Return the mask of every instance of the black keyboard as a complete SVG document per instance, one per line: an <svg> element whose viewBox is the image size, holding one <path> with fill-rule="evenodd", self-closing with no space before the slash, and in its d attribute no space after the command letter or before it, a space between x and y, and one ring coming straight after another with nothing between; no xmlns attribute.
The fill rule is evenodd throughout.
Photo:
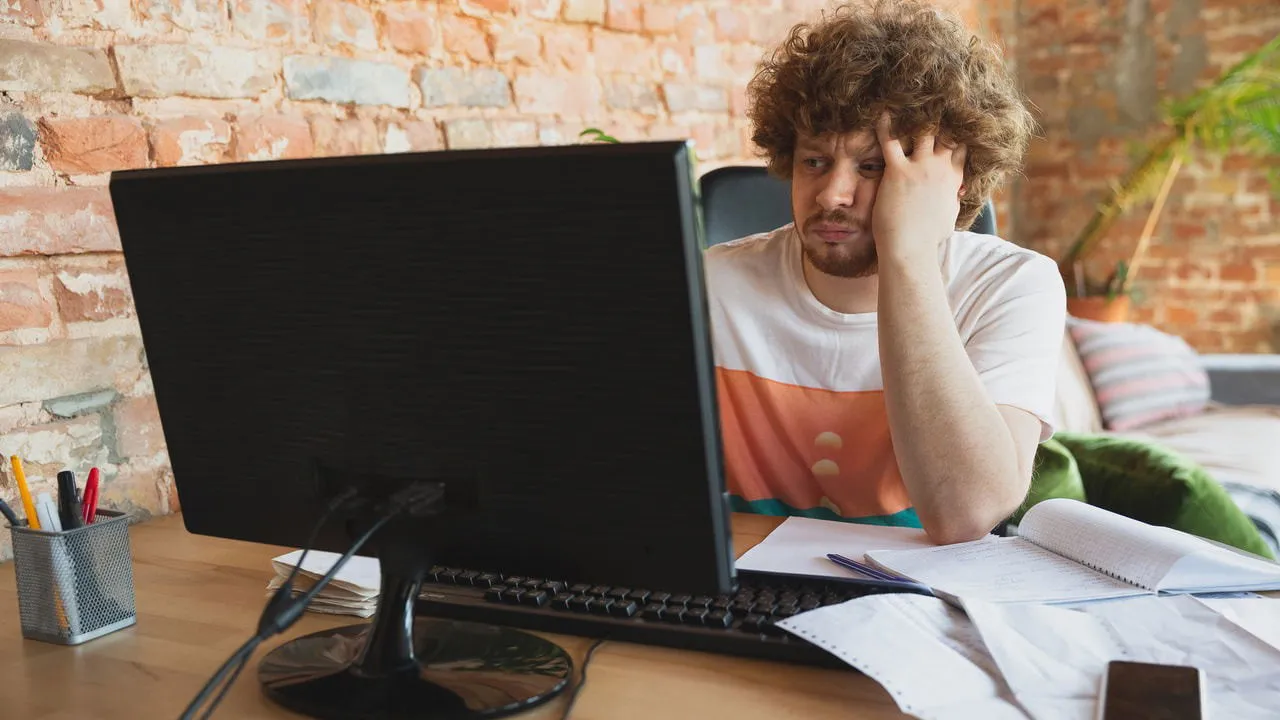
<svg viewBox="0 0 1280 720"><path fill-rule="evenodd" d="M776 622L800 613L869 594L892 592L930 593L922 586L840 578L823 579L739 570L739 591L731 595L702 596L559 581L435 566L425 578L416 608L417 614L440 618L481 622L544 632L600 638L683 649L849 670L849 666L825 651L775 626Z"/></svg>

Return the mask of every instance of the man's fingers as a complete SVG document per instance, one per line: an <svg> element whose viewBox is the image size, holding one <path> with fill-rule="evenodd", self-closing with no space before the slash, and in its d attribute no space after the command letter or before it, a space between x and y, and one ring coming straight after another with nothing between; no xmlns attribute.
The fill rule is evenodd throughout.
<svg viewBox="0 0 1280 720"><path fill-rule="evenodd" d="M916 137L912 155L913 157L918 158L924 157L934 152L935 144L935 137L927 132Z"/></svg>
<svg viewBox="0 0 1280 720"><path fill-rule="evenodd" d="M905 160L905 154L899 140L892 136L891 127L892 118L889 113L885 111L876 126L877 139L886 163L900 162Z"/></svg>

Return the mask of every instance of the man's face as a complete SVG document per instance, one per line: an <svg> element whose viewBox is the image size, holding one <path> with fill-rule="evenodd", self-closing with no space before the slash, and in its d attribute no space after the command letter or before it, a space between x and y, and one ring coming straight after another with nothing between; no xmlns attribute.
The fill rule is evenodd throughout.
<svg viewBox="0 0 1280 720"><path fill-rule="evenodd" d="M854 278L874 275L877 270L876 246L871 231L871 220L878 187L885 165L874 131L870 129L842 135L799 136L794 154L791 191L793 218L801 236L804 256L815 269L832 276Z"/></svg>

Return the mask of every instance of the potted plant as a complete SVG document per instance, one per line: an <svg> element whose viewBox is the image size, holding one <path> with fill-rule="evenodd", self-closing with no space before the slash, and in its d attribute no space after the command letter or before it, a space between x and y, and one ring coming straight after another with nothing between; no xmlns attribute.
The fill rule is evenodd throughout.
<svg viewBox="0 0 1280 720"><path fill-rule="evenodd" d="M1134 280L1142 267L1153 234L1171 188L1190 151L1196 147L1216 153L1243 152L1261 157L1280 155L1280 35L1226 71L1210 85L1184 99L1163 103L1162 113L1165 127L1121 182L1113 184L1058 264L1068 291L1068 311L1074 316L1118 322L1127 318ZM1102 281L1087 276L1085 261L1101 246L1109 228L1124 212L1152 200L1144 227L1125 259L1120 260ZM1273 188L1280 194L1280 166L1270 170Z"/></svg>

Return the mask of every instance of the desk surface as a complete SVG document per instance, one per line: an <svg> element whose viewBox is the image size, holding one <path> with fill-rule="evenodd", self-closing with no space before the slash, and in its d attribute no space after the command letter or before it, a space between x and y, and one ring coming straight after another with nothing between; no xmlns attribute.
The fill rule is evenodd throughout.
<svg viewBox="0 0 1280 720"><path fill-rule="evenodd" d="M215 669L248 637L265 601L265 585L272 574L269 560L287 549L187 534L179 516L168 516L131 527L138 625L71 648L21 638L12 562L0 567L0 716L34 720L176 718ZM646 718L807 718L903 718L887 693L877 684L856 672L818 669L611 641L601 646L592 657L588 678L571 715L576 720ZM293 637L360 620L306 613L287 634L262 647L214 715L220 718L286 718L299 717L270 703L260 692L254 670L262 654ZM762 516L741 515L734 518L735 547L739 555L760 541L780 521ZM518 717L524 720L560 719L566 701L565 696ZM590 639L546 634L567 649L579 666Z"/></svg>

